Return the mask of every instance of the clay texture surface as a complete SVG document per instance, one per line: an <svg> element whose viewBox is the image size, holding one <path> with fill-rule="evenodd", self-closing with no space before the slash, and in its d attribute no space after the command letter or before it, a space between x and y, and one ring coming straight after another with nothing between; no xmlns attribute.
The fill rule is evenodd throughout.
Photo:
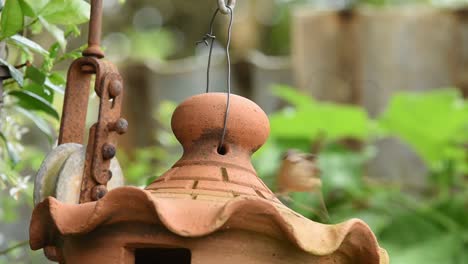
<svg viewBox="0 0 468 264"><path fill-rule="evenodd" d="M355 219L336 225L325 225L311 221L284 206L258 177L250 161L250 156L266 141L269 131L268 117L257 105L247 99L233 95L227 126L227 132L223 146L225 151L219 154L219 147L226 106L226 94L211 93L195 96L182 103L175 111L172 121L173 132L184 147L184 155L172 168L143 190L132 187L123 187L112 190L102 200L78 205L62 203L50 197L35 208L30 229L30 243L32 250L49 246L60 247L60 238L70 238L94 236L96 230L115 227L127 223L136 223L164 228L177 239L196 239L200 241L215 239L219 234L232 232L232 247L249 244L245 236L235 232L241 231L253 234L250 239L267 242L266 238L280 241L276 247L294 248L303 253L292 250L280 259L274 254L257 263L347 263L380 264L388 263L388 255L379 246L375 237L368 226L362 221ZM122 229L125 237L137 244L147 240L150 232L139 241L129 229ZM202 251L209 260L209 254L201 249L193 249L194 255ZM256 254L240 250L237 254ZM70 248L80 251L80 245L75 245ZM153 241L154 244L164 244L164 241ZM193 263L212 263L197 260ZM273 243L264 243L267 248Z"/></svg>

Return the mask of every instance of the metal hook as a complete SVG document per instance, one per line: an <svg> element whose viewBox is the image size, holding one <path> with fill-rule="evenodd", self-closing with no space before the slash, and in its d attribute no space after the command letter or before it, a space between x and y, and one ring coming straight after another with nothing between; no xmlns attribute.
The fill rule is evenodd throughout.
<svg viewBox="0 0 468 264"><path fill-rule="evenodd" d="M222 0L218 0L218 7L221 13L226 15L231 13L233 9L234 9L236 4L236 0ZM227 3L225 2L227 1Z"/></svg>

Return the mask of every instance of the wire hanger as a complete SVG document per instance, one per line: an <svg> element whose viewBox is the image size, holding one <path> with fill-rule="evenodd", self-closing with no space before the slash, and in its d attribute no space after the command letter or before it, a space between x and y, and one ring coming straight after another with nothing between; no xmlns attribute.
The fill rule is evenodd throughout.
<svg viewBox="0 0 468 264"><path fill-rule="evenodd" d="M225 50L226 54L227 62L227 99L226 110L224 120L223 130L218 148L218 152L223 152L223 145L225 140L225 136L227 131L227 124L229 113L230 106L231 84L231 68L230 47L234 14L235 0L229 0L227 5L224 0L218 0L218 7L215 11L212 17L210 24L210 29L208 33L199 41L196 43L199 44L204 43L205 45L210 47L208 58L207 73L206 93L209 93L210 85L210 73L212 56L214 44L216 37L214 34L214 22L218 14L218 13L229 14L230 18L228 28L228 32L226 46Z"/></svg>

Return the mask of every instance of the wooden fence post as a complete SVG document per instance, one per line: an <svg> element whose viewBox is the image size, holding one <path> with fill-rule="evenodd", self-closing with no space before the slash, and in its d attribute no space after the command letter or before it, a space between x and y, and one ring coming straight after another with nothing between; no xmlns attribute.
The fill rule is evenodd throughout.
<svg viewBox="0 0 468 264"><path fill-rule="evenodd" d="M454 11L417 7L385 9L357 9L345 12L329 11L318 11L303 9L295 12L293 22L293 65L297 87L318 99L344 103L359 103L366 108L371 117L376 117L384 111L392 95L398 91L422 91L453 86L459 84L463 87L468 86L468 70L463 67L468 59L468 52L459 45L468 41L468 31L458 24L460 20L466 24L468 19L461 19L465 16L460 14L458 22ZM405 144L396 139L387 139L377 142L378 154L374 161L369 164L369 175L379 175L385 178L401 180L411 185L421 185L427 170L417 155Z"/></svg>
<svg viewBox="0 0 468 264"><path fill-rule="evenodd" d="M359 65L358 44L356 39L357 27L358 25L353 12L349 11L338 12L332 11L320 11L304 9L295 12L293 20L292 43L292 56L294 76L299 89L321 100L331 101L343 103L358 103L360 100L359 90L357 85L359 76Z"/></svg>

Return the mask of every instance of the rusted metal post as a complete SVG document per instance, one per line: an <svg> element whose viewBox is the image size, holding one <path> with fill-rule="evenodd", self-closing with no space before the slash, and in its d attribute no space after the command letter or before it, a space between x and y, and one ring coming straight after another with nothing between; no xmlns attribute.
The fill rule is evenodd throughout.
<svg viewBox="0 0 468 264"><path fill-rule="evenodd" d="M82 52L83 56L91 56L99 58L104 58L104 53L100 46L102 27L102 0L91 0L91 12L89 25L88 42L88 47Z"/></svg>

